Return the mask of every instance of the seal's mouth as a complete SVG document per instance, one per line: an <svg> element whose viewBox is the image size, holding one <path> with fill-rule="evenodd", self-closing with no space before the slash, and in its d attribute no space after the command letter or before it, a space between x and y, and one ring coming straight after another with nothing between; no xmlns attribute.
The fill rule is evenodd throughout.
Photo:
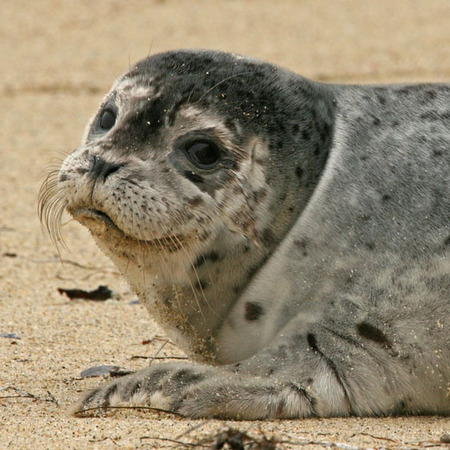
<svg viewBox="0 0 450 450"><path fill-rule="evenodd" d="M143 244L148 247L152 247L159 251L167 251L171 253L181 249L184 245L186 240L185 237L176 235L153 239L145 239L132 236L124 232L113 220L109 215L102 211L97 209L83 208L73 209L68 210L72 217L86 227L95 234L102 236L102 239L110 240L115 237L118 240L125 240L130 244Z"/></svg>
<svg viewBox="0 0 450 450"><path fill-rule="evenodd" d="M89 228L89 222L92 221L105 224L108 228L112 228L117 231L125 235L125 234L106 213L97 209L80 208L82 209L69 210L70 214L77 220L81 223Z"/></svg>

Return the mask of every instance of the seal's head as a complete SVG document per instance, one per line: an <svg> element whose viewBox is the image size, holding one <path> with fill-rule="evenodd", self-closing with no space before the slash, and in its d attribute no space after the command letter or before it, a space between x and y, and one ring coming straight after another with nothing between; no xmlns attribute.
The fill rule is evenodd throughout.
<svg viewBox="0 0 450 450"><path fill-rule="evenodd" d="M242 266L255 265L268 256L292 224L314 190L325 162L332 132L332 99L318 94L322 87L272 65L226 53L199 51L180 51L157 55L140 62L116 82L88 127L81 146L67 157L58 173L47 180L41 192L41 214L55 236L59 233L56 223L64 209L89 229L99 245L114 261L139 293L145 291L140 273L152 273L157 284L187 283L189 269L198 266L198 258L213 260L245 251L251 255Z"/></svg>

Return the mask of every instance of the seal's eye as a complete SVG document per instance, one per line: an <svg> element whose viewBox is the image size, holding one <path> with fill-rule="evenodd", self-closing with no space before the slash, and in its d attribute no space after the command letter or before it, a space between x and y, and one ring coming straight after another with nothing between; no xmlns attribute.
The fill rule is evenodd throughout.
<svg viewBox="0 0 450 450"><path fill-rule="evenodd" d="M216 166L219 161L220 155L220 150L218 146L214 143L209 141L194 141L186 144L185 151L187 155L193 164L202 169L210 169Z"/></svg>
<svg viewBox="0 0 450 450"><path fill-rule="evenodd" d="M110 130L114 125L116 121L116 113L112 110L108 108L102 111L100 117L99 125L102 130Z"/></svg>

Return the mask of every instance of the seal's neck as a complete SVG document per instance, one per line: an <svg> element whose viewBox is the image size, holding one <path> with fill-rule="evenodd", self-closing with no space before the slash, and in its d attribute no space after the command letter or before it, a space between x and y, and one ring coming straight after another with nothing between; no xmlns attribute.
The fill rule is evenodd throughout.
<svg viewBox="0 0 450 450"><path fill-rule="evenodd" d="M182 249L176 254L166 256L151 254L149 249L137 249L134 262L119 260L116 255L104 249L114 261L151 315L177 345L195 359L205 361L214 362L216 355L215 339L234 304L259 268L270 254L270 250L253 242L239 234L230 231L224 227L213 241L192 259L192 249Z"/></svg>

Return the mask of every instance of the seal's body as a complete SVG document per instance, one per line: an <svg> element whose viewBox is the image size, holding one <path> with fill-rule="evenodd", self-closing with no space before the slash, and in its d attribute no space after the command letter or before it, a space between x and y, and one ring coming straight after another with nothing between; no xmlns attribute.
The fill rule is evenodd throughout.
<svg viewBox="0 0 450 450"><path fill-rule="evenodd" d="M42 190L42 213L51 228L64 208L89 229L100 247L109 255L168 335L199 363L171 363L149 367L89 393L78 406L78 411L127 403L163 408L191 417L213 417L242 419L411 413L449 414L450 356L450 85L335 86L312 82L270 64L226 53L181 50L146 58L116 82L87 131L83 144L66 159L57 178L50 179Z"/></svg>

